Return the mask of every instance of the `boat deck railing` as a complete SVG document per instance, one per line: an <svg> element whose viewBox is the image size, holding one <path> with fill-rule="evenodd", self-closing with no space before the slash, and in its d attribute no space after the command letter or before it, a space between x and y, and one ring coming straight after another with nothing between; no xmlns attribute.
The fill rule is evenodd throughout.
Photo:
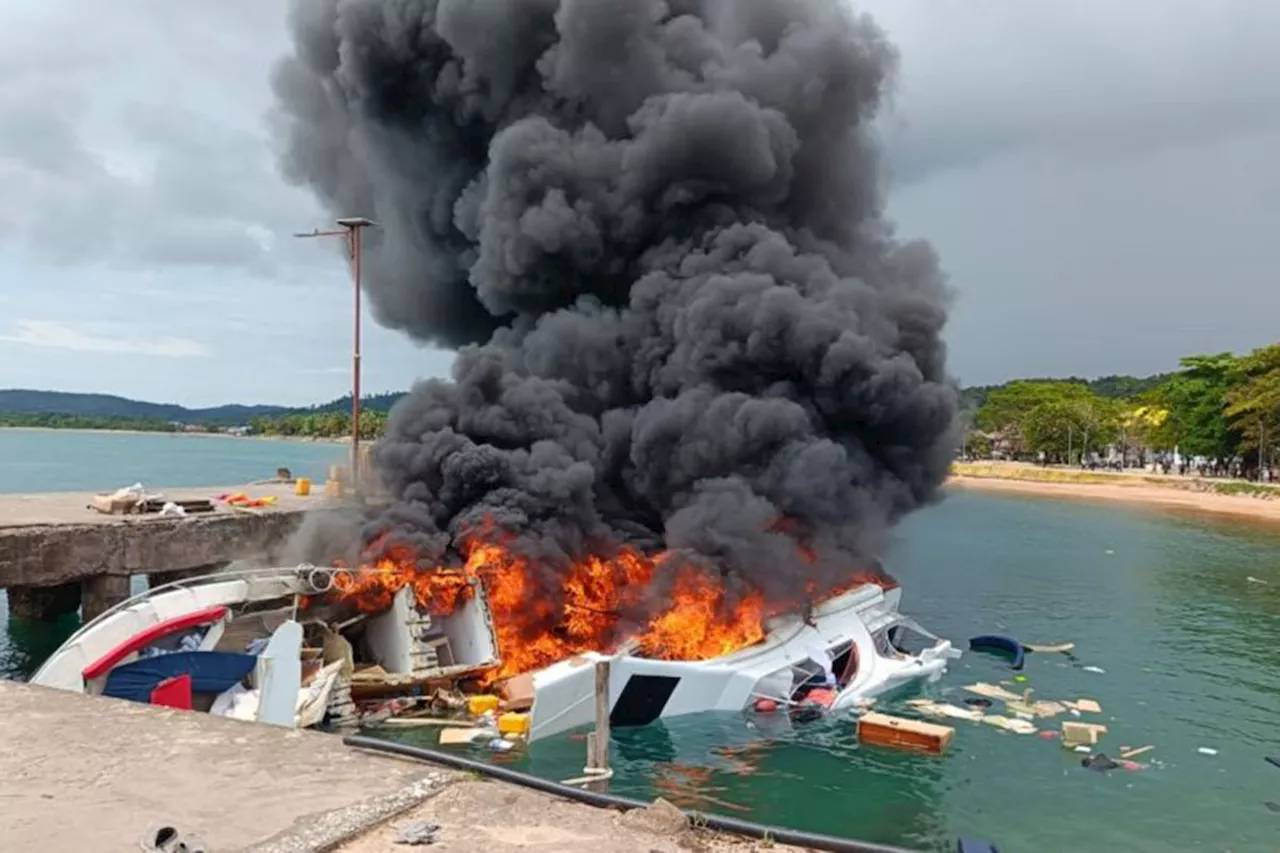
<svg viewBox="0 0 1280 853"><path fill-rule="evenodd" d="M361 569L355 570L333 567L319 567L306 563L291 567L263 567L221 571L168 582L149 588L114 605L80 627L64 642L69 643L81 637L90 630L116 614L160 593L182 589L190 589L233 580L279 579L283 581L303 580L309 588L309 594L322 594L332 589L335 576L340 573L362 574L383 572L377 569Z"/></svg>

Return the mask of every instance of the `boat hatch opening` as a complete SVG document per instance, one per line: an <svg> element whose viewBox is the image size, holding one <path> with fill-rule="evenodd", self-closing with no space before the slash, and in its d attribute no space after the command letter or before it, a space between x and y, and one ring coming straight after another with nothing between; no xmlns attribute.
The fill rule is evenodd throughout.
<svg viewBox="0 0 1280 853"><path fill-rule="evenodd" d="M937 637L924 631L911 620L904 618L872 635L878 653L885 657L896 657L902 655L917 656L925 649L932 647L937 641Z"/></svg>
<svg viewBox="0 0 1280 853"><path fill-rule="evenodd" d="M852 683L858 672L859 660L856 644L851 641L846 641L835 648L832 653L833 660L832 667L837 679L837 684L842 688Z"/></svg>

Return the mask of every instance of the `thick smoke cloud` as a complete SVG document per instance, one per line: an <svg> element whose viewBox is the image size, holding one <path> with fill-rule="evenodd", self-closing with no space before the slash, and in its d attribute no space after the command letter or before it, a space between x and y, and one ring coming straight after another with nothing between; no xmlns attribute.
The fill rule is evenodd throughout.
<svg viewBox="0 0 1280 853"><path fill-rule="evenodd" d="M944 370L945 285L929 245L897 242L884 214L880 159L872 123L890 85L896 55L879 29L834 0L296 0L292 23L297 52L279 65L275 79L285 171L339 215L371 215L382 227L369 238L370 295L379 321L423 341L461 347L452 380L421 382L395 410L378 453L378 469L395 500L368 527L417 544L425 561L445 559L468 529L494 522L552 573L573 556L621 543L683 550L772 595L796 595L805 580L831 584L878 551L892 522L934 498L952 456L955 391Z"/></svg>

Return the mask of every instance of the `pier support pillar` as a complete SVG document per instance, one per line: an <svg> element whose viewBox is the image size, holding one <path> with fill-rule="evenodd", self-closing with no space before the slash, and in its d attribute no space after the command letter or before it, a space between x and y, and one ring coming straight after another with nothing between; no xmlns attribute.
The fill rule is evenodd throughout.
<svg viewBox="0 0 1280 853"><path fill-rule="evenodd" d="M81 606L81 590L79 582L61 585L40 587L12 587L7 590L9 610L13 617L27 620L49 622L76 611Z"/></svg>
<svg viewBox="0 0 1280 853"><path fill-rule="evenodd" d="M89 578L82 582L81 596L82 606L82 621L86 623L100 615L107 610L129 597L130 589L130 579L128 575L104 574Z"/></svg>

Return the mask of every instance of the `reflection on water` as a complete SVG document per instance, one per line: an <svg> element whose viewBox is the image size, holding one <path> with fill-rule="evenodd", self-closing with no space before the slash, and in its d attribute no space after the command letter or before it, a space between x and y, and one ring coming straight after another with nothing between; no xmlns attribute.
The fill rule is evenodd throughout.
<svg viewBox="0 0 1280 853"><path fill-rule="evenodd" d="M913 517L898 532L889 567L904 584L904 609L963 647L968 636L999 631L1032 643L1076 642L1076 662L1063 655L1030 654L1018 690L1031 688L1039 699L1093 698L1103 707L1103 752L1152 744L1144 770L1101 773L1082 769L1079 756L1050 741L959 721L950 752L938 758L858 746L852 721L840 718L792 728L785 715L707 714L613 733L611 792L646 799L662 796L682 806L768 823L928 850L953 850L956 835L985 837L1006 850L1275 851L1280 841L1280 823L1264 801L1280 801L1280 772L1262 760L1280 746L1280 536L1244 525L1228 527L1108 506L963 493ZM555 780L581 776L585 755L584 734L574 732L533 746L528 755L504 754L495 759ZM1010 678L1001 660L968 652L929 694L958 704L964 684ZM435 734L412 730L382 734L430 745ZM30 636L20 642L28 659L39 655L39 644ZM891 700L883 710L903 709Z"/></svg>

